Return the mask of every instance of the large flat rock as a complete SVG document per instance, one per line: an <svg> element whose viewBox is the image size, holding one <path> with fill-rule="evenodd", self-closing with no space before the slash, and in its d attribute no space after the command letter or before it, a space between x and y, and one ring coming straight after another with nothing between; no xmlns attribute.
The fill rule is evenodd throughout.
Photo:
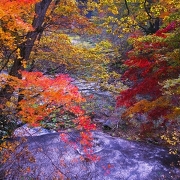
<svg viewBox="0 0 180 180"><path fill-rule="evenodd" d="M78 140L78 133L76 132L66 133L69 137L71 144L63 143L60 137L60 133L53 133L40 136L26 137L26 141L22 138L17 138L17 142L21 142L16 148L3 166L1 166L0 173L1 177L0 179L10 179L16 180L23 179L52 180L56 179L77 180L136 180L180 180L180 167L176 166L178 160L178 156L172 155L169 154L167 149L161 148L157 146L140 142L129 141L118 138L112 137L101 132L96 131L93 132L94 140L94 145L92 151L92 155L96 155L101 159L93 162L86 158L85 157ZM16 144L13 139L13 144Z"/></svg>

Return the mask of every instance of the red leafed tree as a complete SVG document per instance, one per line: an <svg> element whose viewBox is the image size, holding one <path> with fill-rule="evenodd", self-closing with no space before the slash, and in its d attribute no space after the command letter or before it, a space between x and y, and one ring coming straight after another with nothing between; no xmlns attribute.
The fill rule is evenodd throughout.
<svg viewBox="0 0 180 180"><path fill-rule="evenodd" d="M180 25L179 21L173 21L165 27L157 31L155 34L141 37L135 35L130 38L130 42L134 45L132 50L128 52L128 60L126 60L124 64L127 66L127 71L123 74L122 78L124 82L129 81L131 85L127 90L122 91L117 100L117 106L125 106L127 109L125 113L123 114L123 118L128 119L134 117L135 114L140 114L145 113L147 116L147 120L144 122L139 122L141 127L141 133L151 132L154 128L165 127L167 121L169 123L173 121L170 114L174 114L175 110L179 105L179 95L178 90L174 93L170 92L169 88L169 95L164 92L164 83L169 79L174 79L178 78L180 71L179 72L180 66L178 55L179 51L179 42L180 44L179 33ZM159 118L162 120L158 122ZM176 89L178 85L177 83Z"/></svg>
<svg viewBox="0 0 180 180"><path fill-rule="evenodd" d="M32 126L41 126L46 118L49 123L53 120L51 119L58 118L60 119L58 126L69 123L73 123L76 130L80 131L81 140L80 142L85 149L90 148L92 139L91 134L91 130L93 130L97 127L91 121L90 117L86 115L86 113L80 106L82 102L85 102L85 99L83 98L75 85L71 84L71 79L69 76L61 74L56 76L55 78L51 78L44 75L40 72L32 72L22 71L21 73L23 78L21 79L12 76L4 75L0 76L2 79L6 79L6 82L13 88L15 92L19 92L19 94L21 99L18 103L18 111L16 109L16 105L17 101L16 99L9 104L5 105L9 107L9 111L14 112L18 112L17 117L18 117L24 122L28 123ZM69 117L64 120L63 116Z"/></svg>

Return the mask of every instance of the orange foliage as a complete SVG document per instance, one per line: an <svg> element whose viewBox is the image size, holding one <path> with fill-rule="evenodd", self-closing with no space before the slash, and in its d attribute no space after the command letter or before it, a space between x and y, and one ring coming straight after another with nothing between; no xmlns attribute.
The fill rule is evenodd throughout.
<svg viewBox="0 0 180 180"><path fill-rule="evenodd" d="M85 100L78 91L78 88L70 83L71 79L66 75L59 75L54 78L50 78L44 75L40 72L27 72L23 71L22 73L23 79L18 81L20 82L15 87L20 89L20 96L23 96L23 99L19 103L19 107L20 111L19 114L23 120L32 124L33 125L38 125L40 121L41 121L50 114L58 109L59 113L63 113L68 112L73 113L77 119L73 121L77 124L77 128L80 129L91 130L96 127L90 123L89 117L85 116L85 112L80 108L79 104L85 101Z"/></svg>
<svg viewBox="0 0 180 180"><path fill-rule="evenodd" d="M91 130L95 130L96 126L91 121L90 117L86 115L85 111L81 109L80 104L86 101L79 92L77 87L71 83L71 78L66 75L61 74L53 78L44 75L40 72L30 72L22 71L22 80L15 77L6 75L1 75L1 81L6 79L6 82L11 86L14 91L19 91L19 95L22 100L18 101L18 106L19 110L18 115L22 121L29 123L32 126L39 126L44 119L48 117L54 113L58 113L59 117L69 114L73 114L74 120L71 121L74 123L76 129L81 132L80 135L81 137L80 142L86 152L92 146L91 143L92 139ZM62 140L70 143L67 138L63 135Z"/></svg>
<svg viewBox="0 0 180 180"><path fill-rule="evenodd" d="M168 107L170 102L170 99L168 97L162 96L157 99L153 101L149 101L145 99L142 100L133 105L132 107L128 108L128 109L123 115L123 117L130 116L135 113L141 112L142 113L150 112L151 110L162 107Z"/></svg>

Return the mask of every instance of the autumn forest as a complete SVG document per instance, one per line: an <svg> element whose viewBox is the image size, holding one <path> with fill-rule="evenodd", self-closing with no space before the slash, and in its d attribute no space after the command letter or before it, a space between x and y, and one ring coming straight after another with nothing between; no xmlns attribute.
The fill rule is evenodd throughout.
<svg viewBox="0 0 180 180"><path fill-rule="evenodd" d="M88 83L96 83L101 90L111 92L115 101L114 106L108 108L116 112L117 124L113 127L106 127L105 131L114 136L131 140L154 143L159 146L168 148L170 154L179 154L180 145L180 4L179 0L0 0L0 157L4 157L2 163L6 161L15 148L8 140L13 138L13 131L25 124L33 127L42 127L57 131L64 131L71 129L80 132L80 142L89 159L96 161L98 157L87 154L92 145L93 138L91 132L97 129L105 130L102 124L94 122L95 114L93 104L93 95L84 95L76 85L72 83L72 79L82 79ZM62 135L62 140L68 141L66 136Z"/></svg>

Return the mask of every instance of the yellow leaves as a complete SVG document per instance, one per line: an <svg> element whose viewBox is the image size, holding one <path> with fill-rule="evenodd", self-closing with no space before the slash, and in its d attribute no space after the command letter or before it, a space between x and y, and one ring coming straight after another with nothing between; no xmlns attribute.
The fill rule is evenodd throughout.
<svg viewBox="0 0 180 180"><path fill-rule="evenodd" d="M173 131L169 131L169 129L166 133L166 134L161 135L161 139L165 140L167 144L168 143L169 144L171 148L170 150L170 154L177 154L178 152L177 145L179 145L180 141L179 136L180 138L180 132L178 128L174 128L176 129L173 129Z"/></svg>
<svg viewBox="0 0 180 180"><path fill-rule="evenodd" d="M115 6L114 5L111 9L111 12L115 15L116 15L120 12L118 12L118 8Z"/></svg>
<svg viewBox="0 0 180 180"><path fill-rule="evenodd" d="M175 118L180 117L180 108L178 107L173 107L172 110L172 112L167 115L166 114L166 118L171 119L177 119Z"/></svg>
<svg viewBox="0 0 180 180"><path fill-rule="evenodd" d="M65 34L60 33L55 35L58 36L55 38L58 38L59 41L60 39L62 44L64 42L66 44L71 44L71 42L69 36L66 34Z"/></svg>
<svg viewBox="0 0 180 180"><path fill-rule="evenodd" d="M163 13L166 12L167 12L167 10L163 5L159 4L154 4L156 5L152 5L150 11L151 9L151 11L154 15L155 17L159 17L163 11Z"/></svg>
<svg viewBox="0 0 180 180"><path fill-rule="evenodd" d="M73 14L77 14L79 10L78 11L77 4L74 0L63 0L61 1L60 1L59 5L56 7L55 12L59 15L69 16Z"/></svg>
<svg viewBox="0 0 180 180"><path fill-rule="evenodd" d="M16 141L12 142L4 141L4 142L0 144L0 152L1 154L2 152L1 157L0 163L4 163L9 159L12 154L12 152L14 152L19 144L21 143Z"/></svg>
<svg viewBox="0 0 180 180"><path fill-rule="evenodd" d="M172 139L166 136L167 135L162 135L161 138L165 140L165 141L171 145L174 145L172 146L176 145L178 139L175 135L174 137L174 134L172 134Z"/></svg>
<svg viewBox="0 0 180 180"><path fill-rule="evenodd" d="M103 41L102 41L96 44L95 48L91 48L97 52L104 52L109 51L112 47L112 45L109 41L105 40Z"/></svg>
<svg viewBox="0 0 180 180"><path fill-rule="evenodd" d="M145 112L145 110L148 110L152 107L150 102L147 100L144 99L136 103L133 107L129 108L123 116L127 116L132 117L132 114L137 113L143 111Z"/></svg>
<svg viewBox="0 0 180 180"><path fill-rule="evenodd" d="M171 87L173 87L179 85L180 85L180 78L176 78L178 79L171 79L167 80L162 84L164 84L163 88L168 89Z"/></svg>
<svg viewBox="0 0 180 180"><path fill-rule="evenodd" d="M178 49L174 49L173 52L168 53L167 56L171 58L172 60L173 62L174 60L174 64L178 64L176 65L180 64L180 48Z"/></svg>
<svg viewBox="0 0 180 180"><path fill-rule="evenodd" d="M178 13L180 6L180 1L176 0L172 1L168 0L170 1L159 1L159 3L157 3L153 6L152 7L151 11L153 12L155 16L158 16L164 20L162 21L166 21L169 22L171 18L172 14L177 13ZM177 14L176 20L178 18L179 18Z"/></svg>
<svg viewBox="0 0 180 180"><path fill-rule="evenodd" d="M113 92L113 93L118 95L120 92L128 88L121 83L122 82L116 82L114 85L113 83L111 84L107 83L104 78L100 77L104 82L100 84L101 88L101 89L111 91L109 92ZM111 78L110 74L107 78L108 81L110 77Z"/></svg>
<svg viewBox="0 0 180 180"><path fill-rule="evenodd" d="M0 35L1 43L5 46L10 47L8 48L13 49L16 47L14 46L15 40L14 42L15 38L11 35L12 34L8 32L4 32L2 28L0 26Z"/></svg>
<svg viewBox="0 0 180 180"><path fill-rule="evenodd" d="M89 79L91 78L95 80L99 77L101 77L101 79L105 79L107 80L108 75L106 66L110 61L108 57L110 51L111 53L112 49L112 44L108 41L101 41L100 43L94 44L93 44L89 41L84 40L79 36L75 35L67 36L67 35L60 32L58 33L49 33L42 37L41 41L38 45L37 43L38 52L37 50L35 56L32 54L31 58L34 60L39 59L48 59L57 63L61 64L65 64L68 70L79 71L81 76L81 78L86 78L85 77ZM43 67L43 62L37 66L40 66L38 67L46 68L48 67ZM90 73L89 77L86 73Z"/></svg>
<svg viewBox="0 0 180 180"><path fill-rule="evenodd" d="M149 18L149 17L145 11L144 12L144 8L142 11L136 13L136 21L141 24L142 24L146 23Z"/></svg>
<svg viewBox="0 0 180 180"><path fill-rule="evenodd" d="M154 101L149 101L145 99L138 101L140 102L135 103L135 105L127 109L127 111L122 115L125 116L130 116L128 117L132 116L132 114L136 113L141 112L145 113L150 111L156 108L165 107L169 105L170 101L170 99L168 97L162 96L160 97Z"/></svg>
<svg viewBox="0 0 180 180"><path fill-rule="evenodd" d="M32 58L35 59L35 58L40 59L50 59L50 61L54 61L64 64L68 63L69 59L73 57L74 52L73 47L68 36L64 34L60 33L52 33L48 35L42 37L40 42L41 43L37 44L36 49L38 48L38 50L35 55L34 57L32 53L31 59Z"/></svg>
<svg viewBox="0 0 180 180"><path fill-rule="evenodd" d="M22 62L22 65L25 70L27 67L27 63L24 59Z"/></svg>
<svg viewBox="0 0 180 180"><path fill-rule="evenodd" d="M176 78L178 79L171 79L164 81L161 85L163 86L163 90L164 96L167 96L165 97L169 96L169 97L173 96L177 96L177 99L180 93L180 78ZM172 107L171 114L170 112L167 116L166 114L166 118L170 119L174 119L180 116L180 108L178 107L176 106L178 105L173 105L173 104L172 102Z"/></svg>
<svg viewBox="0 0 180 180"><path fill-rule="evenodd" d="M18 48L16 52L17 56L17 59L21 59L22 58L20 54L20 49Z"/></svg>
<svg viewBox="0 0 180 180"><path fill-rule="evenodd" d="M169 21L171 18L174 19L178 19L179 17L179 13L180 1L177 0L173 1L155 1L151 2L142 0L127 0L128 7L129 11L129 15L127 12L127 8L125 6L125 2L122 0L118 1L114 0L110 1L103 0L96 4L97 9L99 13L99 23L102 25L101 23L103 22L103 27L107 29L107 32L112 33L116 32L115 33L119 35L121 32L125 33L129 33L133 32L139 28L140 26L143 27L147 28L150 26L147 22L153 21L157 17L162 18L164 22L164 20ZM176 18L174 15L172 17L172 12L176 14ZM113 18L117 18L116 22L115 20L114 22ZM167 19L168 16L170 19ZM125 18L129 18L129 20L127 19ZM100 15L103 14L103 16ZM97 17L96 20L97 22Z"/></svg>
<svg viewBox="0 0 180 180"><path fill-rule="evenodd" d="M87 9L88 11L92 11L96 9L98 6L98 4L97 3L92 1L88 1L87 4Z"/></svg>
<svg viewBox="0 0 180 180"><path fill-rule="evenodd" d="M14 103L9 101L6 102L6 107L11 108L12 108L16 107Z"/></svg>

